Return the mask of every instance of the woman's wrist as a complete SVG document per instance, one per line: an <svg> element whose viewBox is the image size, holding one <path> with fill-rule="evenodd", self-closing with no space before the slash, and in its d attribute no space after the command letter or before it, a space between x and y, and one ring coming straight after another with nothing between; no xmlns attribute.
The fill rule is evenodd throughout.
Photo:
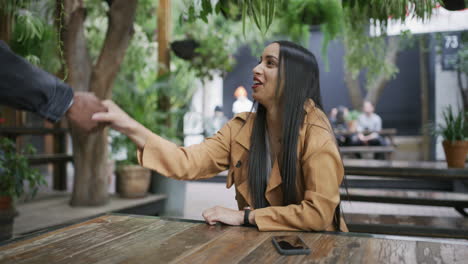
<svg viewBox="0 0 468 264"><path fill-rule="evenodd" d="M241 212L241 221L244 225L245 223L245 218L246 210L249 210L248 219L249 224L254 225L256 225L255 218L255 210L245 209L239 212Z"/></svg>
<svg viewBox="0 0 468 264"><path fill-rule="evenodd" d="M132 125L129 126L128 131L126 134L137 146L137 148L142 149L145 145L148 138L151 133L152 132L139 123L135 121Z"/></svg>
<svg viewBox="0 0 468 264"><path fill-rule="evenodd" d="M252 210L249 215L249 223L253 225L256 225L255 216L255 210Z"/></svg>

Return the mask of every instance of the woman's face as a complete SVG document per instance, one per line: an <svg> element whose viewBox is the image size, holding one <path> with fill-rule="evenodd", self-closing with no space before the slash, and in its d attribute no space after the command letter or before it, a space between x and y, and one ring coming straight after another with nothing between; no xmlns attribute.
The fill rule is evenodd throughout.
<svg viewBox="0 0 468 264"><path fill-rule="evenodd" d="M280 45L277 43L273 43L265 47L259 63L253 70L253 80L254 84L252 86L253 93L252 94L253 98L267 108L273 105L278 103L278 98L281 98L281 89L277 98L276 93L276 89L278 77L278 69L279 61Z"/></svg>

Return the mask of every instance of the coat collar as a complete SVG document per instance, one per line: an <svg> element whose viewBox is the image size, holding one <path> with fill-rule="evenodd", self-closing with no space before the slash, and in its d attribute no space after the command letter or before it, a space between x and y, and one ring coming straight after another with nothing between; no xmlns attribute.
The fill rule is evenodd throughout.
<svg viewBox="0 0 468 264"><path fill-rule="evenodd" d="M239 118L245 122L235 137L235 141L237 142L244 147L247 151L250 150L250 138L253 127L255 117L255 113L249 113L245 112L235 116L235 118ZM312 99L307 99L305 103L304 104L304 109L307 114L313 111L315 107L315 104ZM307 121L305 117L304 122Z"/></svg>

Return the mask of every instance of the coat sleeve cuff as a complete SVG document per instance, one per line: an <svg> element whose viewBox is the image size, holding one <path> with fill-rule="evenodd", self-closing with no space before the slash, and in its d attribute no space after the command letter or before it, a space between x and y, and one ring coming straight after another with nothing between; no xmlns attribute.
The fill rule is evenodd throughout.
<svg viewBox="0 0 468 264"><path fill-rule="evenodd" d="M59 121L65 114L71 106L73 102L73 90L66 84L57 79L56 80L56 85L54 91L53 97L51 97L48 103L44 106L39 109L38 113L45 118L53 122Z"/></svg>

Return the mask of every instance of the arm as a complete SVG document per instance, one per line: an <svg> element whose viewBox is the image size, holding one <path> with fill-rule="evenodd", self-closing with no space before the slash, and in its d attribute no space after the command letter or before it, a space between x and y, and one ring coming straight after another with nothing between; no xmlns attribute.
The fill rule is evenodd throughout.
<svg viewBox="0 0 468 264"><path fill-rule="evenodd" d="M72 104L73 92L71 88L54 76L32 65L24 59L13 53L3 41L0 41L0 104L4 104L19 109L35 112L47 119L56 122L62 117Z"/></svg>
<svg viewBox="0 0 468 264"><path fill-rule="evenodd" d="M255 223L261 231L284 231L289 230L293 231L302 230L311 231L309 230L319 231L324 230L332 224L335 209L340 200L339 186L343 178L344 171L339 153L336 145L330 137L321 146L309 147L304 152L302 163L302 167L305 187L304 200L299 203L286 206L275 206L254 210L254 221L251 223Z"/></svg>
<svg viewBox="0 0 468 264"><path fill-rule="evenodd" d="M138 157L140 165L158 172L165 176L179 180L191 180L211 177L222 171L227 169L229 165L230 137L231 123L227 124L214 136L205 140L203 143L187 147L180 147L173 143L155 134L129 116L111 101L104 101L103 103L108 109L108 113L98 113L93 115L93 119L97 121L110 123L111 127L128 136L138 147Z"/></svg>

